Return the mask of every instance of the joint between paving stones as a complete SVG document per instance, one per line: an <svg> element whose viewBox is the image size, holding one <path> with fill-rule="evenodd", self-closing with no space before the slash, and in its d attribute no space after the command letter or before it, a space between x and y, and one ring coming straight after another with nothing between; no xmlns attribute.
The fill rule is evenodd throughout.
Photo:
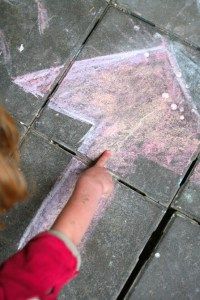
<svg viewBox="0 0 200 300"><path fill-rule="evenodd" d="M117 300L125 299L125 297L131 288L133 284L138 277L142 270L145 266L149 260L153 252L159 243L167 226L170 221L172 217L176 212L176 210L170 207L169 207L165 213L157 227L150 237L143 249L138 259L138 261L131 274L127 280L125 284L117 298Z"/></svg>

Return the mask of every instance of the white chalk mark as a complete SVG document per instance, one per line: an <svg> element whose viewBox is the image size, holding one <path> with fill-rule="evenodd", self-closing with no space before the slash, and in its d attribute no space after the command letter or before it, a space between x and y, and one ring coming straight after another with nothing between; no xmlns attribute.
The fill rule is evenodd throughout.
<svg viewBox="0 0 200 300"><path fill-rule="evenodd" d="M140 30L140 26L136 25L134 25L134 29L135 31L139 31Z"/></svg>
<svg viewBox="0 0 200 300"><path fill-rule="evenodd" d="M184 115L181 115L180 118L180 120L184 120L185 119Z"/></svg>
<svg viewBox="0 0 200 300"><path fill-rule="evenodd" d="M177 110L178 107L177 104L173 103L171 104L171 108L173 111Z"/></svg>
<svg viewBox="0 0 200 300"><path fill-rule="evenodd" d="M21 43L20 47L16 48L20 51L18 52L22 52L24 49L23 43L22 45Z"/></svg>
<svg viewBox="0 0 200 300"><path fill-rule="evenodd" d="M177 72L176 75L179 79L180 78L182 77L182 73L181 72Z"/></svg>
<svg viewBox="0 0 200 300"><path fill-rule="evenodd" d="M164 99L168 99L169 97L169 93L165 92L163 93L162 94L162 98Z"/></svg>
<svg viewBox="0 0 200 300"><path fill-rule="evenodd" d="M44 34L44 31L49 28L49 19L47 9L43 0L35 0L36 4L37 2L38 14L38 22L39 32L41 35Z"/></svg>

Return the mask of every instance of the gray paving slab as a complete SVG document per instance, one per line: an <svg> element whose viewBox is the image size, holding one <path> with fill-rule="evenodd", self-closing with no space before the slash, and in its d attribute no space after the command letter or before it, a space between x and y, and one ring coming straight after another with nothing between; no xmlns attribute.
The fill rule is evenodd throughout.
<svg viewBox="0 0 200 300"><path fill-rule="evenodd" d="M1 233L0 236L10 241L15 248L24 231L37 211L45 197L50 191L52 187L71 159L71 155L45 140L33 132L31 132L26 137L21 147L22 170L26 178L29 189L29 196L24 202L19 203L6 214L2 216L1 220L3 221L6 227Z"/></svg>
<svg viewBox="0 0 200 300"><path fill-rule="evenodd" d="M200 46L200 4L199 0L192 0L188 1L184 0L177 0L175 1L171 0L167 1L159 0L113 0L113 2L144 19L167 31L176 35L190 43L198 47Z"/></svg>
<svg viewBox="0 0 200 300"><path fill-rule="evenodd" d="M174 200L172 204L173 207L182 212L199 221L200 221L200 164L198 164L195 169L193 174L192 175L189 179L189 180L181 191Z"/></svg>
<svg viewBox="0 0 200 300"><path fill-rule="evenodd" d="M16 250L13 246L13 244L9 241L8 241L5 239L0 238L0 264L2 263L12 255L14 254Z"/></svg>
<svg viewBox="0 0 200 300"><path fill-rule="evenodd" d="M126 299L141 299L139 300L154 299L162 300L169 299L181 299L185 300L188 299L197 300L200 296L200 290L199 286L200 278L200 262L199 258L200 234L199 226L200 225L178 214L172 218L163 237L163 238L153 254L147 266L142 271L129 293Z"/></svg>
<svg viewBox="0 0 200 300"><path fill-rule="evenodd" d="M73 1L61 0L57 1L29 0L22 0L20 1L1 1L0 6L0 95L1 103L5 105L10 112L20 121L29 124L37 113L44 101L44 95L49 93L54 82L60 75L63 70L64 64L67 65L75 54L106 6L106 2L102 0L89 0ZM43 85L43 95L34 91L31 87L34 83L39 86ZM29 76L32 71L35 78Z"/></svg>
<svg viewBox="0 0 200 300"><path fill-rule="evenodd" d="M196 73L198 62L198 55L187 48L159 33L151 26L114 8L110 8L85 45L79 56L51 99L48 108L35 125L38 130L62 144L71 145L80 152L93 159L97 157L105 148L110 148L113 152L113 157L110 162L109 168L125 181L142 191L155 200L167 205L171 202L187 169L198 148L199 142L199 116L196 105L199 99L194 86L197 81ZM83 124L78 125L80 121L93 125L83 137ZM61 114L60 121L56 119L56 114ZM67 134L68 128L72 128L72 134ZM192 65L192 56L197 60ZM191 91L186 85L191 83ZM78 139L73 136L76 130Z"/></svg>
<svg viewBox="0 0 200 300"><path fill-rule="evenodd" d="M140 254L145 244L158 224L164 212L161 206L147 200L143 197L132 191L126 187L118 184L115 190L114 198L108 206L101 218L86 241L81 251L82 261L82 265L79 276L71 283L65 287L61 294L59 299L116 299L119 293L137 262Z"/></svg>
<svg viewBox="0 0 200 300"><path fill-rule="evenodd" d="M73 118L68 116L66 122L66 115L47 107L44 111L40 118L35 121L34 128L37 130L46 135L52 140L59 142L59 144L63 145L72 150L77 149L81 144L84 137L88 132L92 126L92 124Z"/></svg>

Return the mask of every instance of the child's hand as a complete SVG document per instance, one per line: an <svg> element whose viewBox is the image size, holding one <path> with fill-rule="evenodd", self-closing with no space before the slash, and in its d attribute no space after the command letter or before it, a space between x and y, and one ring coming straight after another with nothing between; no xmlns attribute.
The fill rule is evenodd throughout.
<svg viewBox="0 0 200 300"><path fill-rule="evenodd" d="M106 164L111 155L110 151L105 151L99 158L94 166L88 169L81 174L78 180L73 193L72 194L64 209L58 217L52 227L52 229L59 231L67 235L71 240L74 244L78 245L83 237L89 226L98 206L99 201L102 197L106 197L110 195L113 189L113 183L112 178L106 168Z"/></svg>
<svg viewBox="0 0 200 300"><path fill-rule="evenodd" d="M85 190L92 188L94 193L98 193L100 197L106 197L110 195L113 190L114 185L113 184L112 176L111 176L106 168L106 166L107 162L111 155L110 151L107 150L103 152L103 153L98 159L95 165L92 167L83 172L80 176L77 183L77 186L80 187Z"/></svg>

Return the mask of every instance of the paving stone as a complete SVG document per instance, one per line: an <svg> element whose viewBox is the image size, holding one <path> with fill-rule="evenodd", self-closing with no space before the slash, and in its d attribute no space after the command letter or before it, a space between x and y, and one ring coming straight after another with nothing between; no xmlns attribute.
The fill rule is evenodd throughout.
<svg viewBox="0 0 200 300"><path fill-rule="evenodd" d="M181 181L198 149L199 141L199 117L196 106L197 96L192 85L192 95L186 87L187 79L190 83L195 78L196 65L189 71L192 54L188 49L161 35L151 26L133 17L128 16L116 9L110 8L85 45L79 56L53 96L49 104L49 109L54 110L55 114L45 109L44 114L37 122L36 128L50 137L67 145L73 145L74 148L93 159L97 157L104 149L109 148L113 151L113 156L108 167L125 181L142 191L155 200L167 205L172 201ZM79 141L79 129L82 133L83 124L77 125L80 121L93 125L85 136ZM65 128L72 128L72 134L67 136ZM56 113L62 115L62 122L56 120ZM74 138L75 129L78 133L78 139ZM42 93L42 86L36 88ZM180 66L176 57L181 61ZM186 70L183 75L181 69Z"/></svg>
<svg viewBox="0 0 200 300"><path fill-rule="evenodd" d="M86 242L81 251L82 261L82 265L79 276L64 289L60 295L60 299L116 299L119 293L137 262L140 254L145 244L158 224L164 212L161 207L154 204L126 187L118 184L116 188L114 198L106 210Z"/></svg>
<svg viewBox="0 0 200 300"><path fill-rule="evenodd" d="M68 164L71 159L71 155L59 148L51 144L33 132L32 132L27 135L21 147L22 170L27 180L29 191L29 197L23 202L19 203L6 214L2 216L2 220L6 225L5 229L1 232L1 236L9 240L16 248L16 243L18 243L20 238L44 199L51 189L60 175Z"/></svg>
<svg viewBox="0 0 200 300"><path fill-rule="evenodd" d="M190 299L194 300L199 299L200 295L199 283L200 279L200 262L199 258L200 236L199 225L196 223L180 215L175 215L171 220L163 237L163 238L153 254L148 264L142 271L129 293L126 299L138 299L142 300L151 299Z"/></svg>
<svg viewBox="0 0 200 300"><path fill-rule="evenodd" d="M178 194L173 203L173 207L199 221L200 221L200 164L198 164L195 169L194 172L185 186L181 191L180 194Z"/></svg>
<svg viewBox="0 0 200 300"><path fill-rule="evenodd" d="M145 244L157 226L165 212L165 208L158 204L144 197L123 185L116 182L113 194L109 200L102 200L94 219L80 247L82 258L82 264L81 273L78 278L63 290L60 299L114 299L117 295L133 269ZM20 247L38 233L51 227L55 219L66 203L70 196L78 175L86 167L83 163L73 158L68 165L63 175L43 202L42 205L26 230L20 241Z"/></svg>
<svg viewBox="0 0 200 300"><path fill-rule="evenodd" d="M34 125L34 128L48 136L51 140L55 140L60 144L68 147L68 148L73 150L78 148L81 144L84 137L88 132L92 125L88 123L81 120L75 119L68 116L67 119L65 114L59 113L52 109L47 107L41 117L37 119Z"/></svg>
<svg viewBox="0 0 200 300"><path fill-rule="evenodd" d="M102 0L90 0L72 1L62 0L56 1L30 0L12 1L1 1L0 6L0 88L0 95L1 103L5 105L10 112L20 121L29 124L36 114L42 105L45 99L44 95L38 94L31 89L26 88L28 84L32 86L33 84L44 85L43 93L46 95L50 92L52 85L56 78L59 77L63 69L64 64L67 65L77 51L92 27L103 11L107 4ZM34 78L30 78L30 72L34 72ZM25 89L22 88L22 81L25 85ZM32 90L33 94L28 93Z"/></svg>
<svg viewBox="0 0 200 300"><path fill-rule="evenodd" d="M188 42L197 46L200 46L200 4L199 0L184 1L180 0L175 1L171 0L165 2L161 0L125 0L114 0L113 2L124 8L125 8L159 27L167 31L175 34L184 39Z"/></svg>

